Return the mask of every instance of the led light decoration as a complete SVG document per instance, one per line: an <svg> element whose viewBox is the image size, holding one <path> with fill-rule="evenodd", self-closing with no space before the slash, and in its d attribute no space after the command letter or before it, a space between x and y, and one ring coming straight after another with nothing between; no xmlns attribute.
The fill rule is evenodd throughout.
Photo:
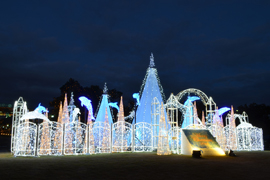
<svg viewBox="0 0 270 180"><path fill-rule="evenodd" d="M229 123L229 143L230 143L229 145L230 149L235 150L237 150L237 142L236 131L236 127L234 115L234 110L232 105L231 110L231 117Z"/></svg>
<svg viewBox="0 0 270 180"><path fill-rule="evenodd" d="M132 142L132 125L129 123L125 122L124 117L123 100L121 96L120 105L120 110L118 116L118 120L117 122L113 124L112 131L112 144L113 142L112 151L115 152L124 152L129 150L129 151L131 150Z"/></svg>
<svg viewBox="0 0 270 180"><path fill-rule="evenodd" d="M135 124L134 132L135 130L134 137L134 151L137 152L149 152L153 151L153 140L152 125L148 123L142 122L138 123Z"/></svg>
<svg viewBox="0 0 270 180"><path fill-rule="evenodd" d="M57 122L54 122L50 123L51 132L50 136L51 134L51 155L62 155L63 153L63 124Z"/></svg>
<svg viewBox="0 0 270 180"><path fill-rule="evenodd" d="M176 127L174 127L170 128L168 132L169 146L170 151L175 154L180 154L181 146L181 129L182 128L174 126Z"/></svg>
<svg viewBox="0 0 270 180"><path fill-rule="evenodd" d="M166 124L164 112L163 103L161 103L161 114L159 126L159 135L158 142L157 155L170 155L171 153L171 151L169 149L168 134Z"/></svg>
<svg viewBox="0 0 270 180"><path fill-rule="evenodd" d="M63 106L62 116L61 120L63 124L69 123L69 114L68 109L67 98L67 94L65 93L64 105Z"/></svg>
<svg viewBox="0 0 270 180"><path fill-rule="evenodd" d="M88 121L89 136L88 140L89 138L89 153L91 154L95 154L95 140L93 130L93 123L91 119L90 121Z"/></svg>
<svg viewBox="0 0 270 180"><path fill-rule="evenodd" d="M40 102L38 106L34 111L37 111L42 114L43 113L49 112L48 111L43 105L42 107Z"/></svg>
<svg viewBox="0 0 270 180"><path fill-rule="evenodd" d="M188 96L188 98L185 102L184 105L186 108L185 115L184 113L184 118L181 128L185 128L190 125L193 124L194 124L194 107L192 103L193 101L201 99L199 97L195 96Z"/></svg>
<svg viewBox="0 0 270 180"><path fill-rule="evenodd" d="M108 116L107 109L106 110L105 119L104 126L105 126L103 130L102 146L101 151L103 153L110 153L111 151L111 140L110 129L109 131L110 127L108 120Z"/></svg>
<svg viewBox="0 0 270 180"><path fill-rule="evenodd" d="M165 97L163 93L163 89L160 83L157 72L156 68L154 68L154 59L153 54L151 54L150 59L150 65L148 69L145 77L141 87L140 96L140 106L138 106L136 114L136 122L145 122L151 124L151 105L154 98L156 97L159 102L165 102ZM165 114L165 119L167 123L167 114Z"/></svg>
<svg viewBox="0 0 270 180"><path fill-rule="evenodd" d="M51 153L51 129L50 125L48 121L44 121L43 123L39 125L38 142L38 150L37 154L40 155L50 155Z"/></svg>
<svg viewBox="0 0 270 180"><path fill-rule="evenodd" d="M109 97L107 93L108 89L106 83L105 83L103 91L103 94L99 105L97 111L98 109L97 113L98 112L96 116L96 120L94 126L98 125L97 122L104 123L105 119L105 112L107 108L108 114L108 120L111 125L113 122L112 118L112 114L109 106L109 99L108 99Z"/></svg>
<svg viewBox="0 0 270 180"><path fill-rule="evenodd" d="M205 120L204 111L202 111L202 125L206 126L205 125Z"/></svg>
<svg viewBox="0 0 270 180"><path fill-rule="evenodd" d="M93 110L91 102L92 101L84 96L80 96L82 97L79 97L80 102L81 100L81 104L82 108L84 105L87 109L89 113L90 111L91 117L91 119L94 120L95 119L93 115Z"/></svg>
<svg viewBox="0 0 270 180"><path fill-rule="evenodd" d="M21 118L27 111L27 107L26 102L24 102L22 97L18 97L20 98L18 100L14 102L13 111L12 124L11 141L11 151L14 155L15 154L17 138L21 138L17 136L17 133L19 125L24 122Z"/></svg>
<svg viewBox="0 0 270 180"><path fill-rule="evenodd" d="M64 146L64 154L67 155L77 155L86 153L85 144L84 146L86 135L86 124L79 122L73 122L71 123L66 123L65 126Z"/></svg>
<svg viewBox="0 0 270 180"><path fill-rule="evenodd" d="M153 148L156 149L157 149L158 144L159 130L160 113L161 112L160 108L160 104L157 98L155 96L154 98L151 105L151 122L153 134Z"/></svg>
<svg viewBox="0 0 270 180"><path fill-rule="evenodd" d="M138 93L134 93L133 96L134 99L135 97L136 101L136 105L139 106L140 104L140 100L139 102L140 96L140 94Z"/></svg>
<svg viewBox="0 0 270 180"><path fill-rule="evenodd" d="M235 129L235 135L236 143L235 141L233 145L233 141L234 139L230 137L230 124L225 126L224 131L225 129L227 139L228 149L232 149L232 146L239 151L246 150L251 151L264 150L263 137L263 132L261 128L258 128L249 123L248 122L248 117L247 115L244 111L243 114L236 114L232 113L227 115L226 119L229 123L233 122L232 120L234 119L234 124L236 119L239 119L240 123ZM233 107L232 110L233 112Z"/></svg>
<svg viewBox="0 0 270 180"><path fill-rule="evenodd" d="M117 109L118 113L119 112L119 108L117 104L117 102L112 103L111 101L109 104L109 106L110 106Z"/></svg>

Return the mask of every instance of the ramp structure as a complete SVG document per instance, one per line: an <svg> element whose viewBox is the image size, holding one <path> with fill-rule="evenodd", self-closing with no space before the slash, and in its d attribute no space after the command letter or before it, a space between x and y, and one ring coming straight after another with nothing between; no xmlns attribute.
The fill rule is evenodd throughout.
<svg viewBox="0 0 270 180"><path fill-rule="evenodd" d="M181 146L181 154L188 155L192 155L194 149L195 150L201 150L202 152L202 156L223 156L226 154L225 153L212 135L209 130L203 129L182 129L181 136L182 145Z"/></svg>

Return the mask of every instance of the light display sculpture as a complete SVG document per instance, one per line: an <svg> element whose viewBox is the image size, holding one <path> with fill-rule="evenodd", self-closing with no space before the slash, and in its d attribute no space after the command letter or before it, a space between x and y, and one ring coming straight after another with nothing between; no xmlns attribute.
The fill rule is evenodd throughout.
<svg viewBox="0 0 270 180"><path fill-rule="evenodd" d="M204 111L202 111L202 125L206 126L205 125L205 120Z"/></svg>
<svg viewBox="0 0 270 180"><path fill-rule="evenodd" d="M97 125L97 122L104 123L105 119L105 112L107 108L108 117L108 120L111 125L113 123L112 116L109 105L108 99L108 95L107 93L108 89L106 83L105 83L103 91L103 93L100 104L99 103L99 107L97 112L98 112L96 116L96 120L94 126Z"/></svg>
<svg viewBox="0 0 270 180"><path fill-rule="evenodd" d="M237 144L236 131L236 127L234 115L234 110L232 105L231 110L231 117L229 123L229 149L236 150L237 148Z"/></svg>
<svg viewBox="0 0 270 180"><path fill-rule="evenodd" d="M117 122L113 124L112 131L113 131L112 134L113 135L112 140L113 145L112 150L114 152L120 152L131 151L132 141L132 125L129 123L125 122L124 117L123 100L121 96L120 105L120 109L118 115L118 120Z"/></svg>
<svg viewBox="0 0 270 180"><path fill-rule="evenodd" d="M26 102L24 102L22 97L18 97L20 98L18 100L14 102L13 111L12 124L11 141L11 152L14 153L15 153L16 147L17 137L20 138L17 135L17 129L22 122L23 124L23 121L21 121L21 117L27 112L27 107Z"/></svg>
<svg viewBox="0 0 270 180"><path fill-rule="evenodd" d="M111 140L110 129L109 131L110 127L108 120L108 115L107 110L106 108L105 119L104 125L105 127L103 131L102 145L101 152L104 153L110 153L111 151Z"/></svg>
<svg viewBox="0 0 270 180"><path fill-rule="evenodd" d="M185 128L193 124L194 124L194 109L193 109L194 107L192 103L193 101L201 99L199 97L195 96L188 96L188 98L185 102L184 105L186 109L184 116L184 118L181 128Z"/></svg>
<svg viewBox="0 0 270 180"><path fill-rule="evenodd" d="M165 98L164 99L163 89L161 85L159 80L157 71L154 64L154 59L153 54L151 54L150 59L150 64L143 82L140 93L140 104L137 109L136 116L136 122L145 122L151 124L152 124L151 119L151 105L154 98L156 97L159 102L164 102ZM165 114L165 119L167 123L167 114ZM159 134L155 134L156 137ZM153 133L157 133L159 132L155 132Z"/></svg>
<svg viewBox="0 0 270 180"><path fill-rule="evenodd" d="M168 134L166 124L164 112L163 103L161 103L161 114L159 126L159 135L158 142L157 155L170 155L171 153L170 149L169 148Z"/></svg>
<svg viewBox="0 0 270 180"><path fill-rule="evenodd" d="M134 151L137 152L151 152L153 149L153 138L152 125L148 123L142 122L138 123L136 123L133 132L134 130Z"/></svg>
<svg viewBox="0 0 270 180"><path fill-rule="evenodd" d="M88 144L89 148L89 153L91 154L95 154L95 141L93 131L93 124L92 120L91 120L86 123L88 123L89 137L88 135L89 139L88 137L89 141L89 146ZM89 117L88 120L90 119Z"/></svg>
<svg viewBox="0 0 270 180"><path fill-rule="evenodd" d="M38 138L39 142L38 151L38 155L50 155L51 153L51 127L49 122L48 121L44 121L41 125L40 123L39 130L39 134Z"/></svg>

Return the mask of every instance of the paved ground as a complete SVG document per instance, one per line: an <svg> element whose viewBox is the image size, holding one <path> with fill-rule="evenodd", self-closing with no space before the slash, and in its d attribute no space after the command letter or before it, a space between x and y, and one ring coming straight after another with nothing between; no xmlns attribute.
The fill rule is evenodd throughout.
<svg viewBox="0 0 270 180"><path fill-rule="evenodd" d="M9 153L0 153L0 180L9 179L68 179L129 179L147 179L151 180L162 179L187 179L191 180L196 179L213 179L217 180L224 179L250 179L254 180L261 179L269 179L270 175L270 151L264 151L262 152L235 152L238 157L231 157L227 156L221 157L208 157L197 159L187 156L180 155L158 156L154 153L121 153L74 156L63 156L55 157L51 156L41 157L14 157Z"/></svg>

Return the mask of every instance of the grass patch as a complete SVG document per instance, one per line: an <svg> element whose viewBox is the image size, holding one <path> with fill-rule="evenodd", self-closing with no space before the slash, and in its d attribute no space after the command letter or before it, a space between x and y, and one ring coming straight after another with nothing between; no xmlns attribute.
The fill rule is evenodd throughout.
<svg viewBox="0 0 270 180"><path fill-rule="evenodd" d="M161 156L157 156L156 153L123 153L101 154L92 155L70 156L52 156L30 157L13 157L11 153L0 153L0 180L9 179L81 179L148 179L152 180L161 179L224 179L232 178L239 179L257 179L269 177L268 172L270 164L270 151L264 151L262 152L235 152L238 157L231 157L227 156L221 157L207 157L199 159L193 158L190 156L177 155Z"/></svg>

